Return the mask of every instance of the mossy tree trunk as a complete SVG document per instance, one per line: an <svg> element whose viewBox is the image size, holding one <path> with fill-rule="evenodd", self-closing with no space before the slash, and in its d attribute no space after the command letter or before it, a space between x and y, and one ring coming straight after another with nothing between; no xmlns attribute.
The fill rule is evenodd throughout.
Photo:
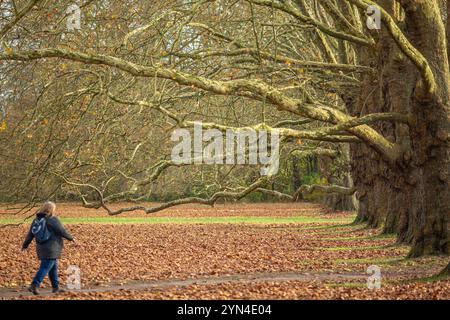
<svg viewBox="0 0 450 320"><path fill-rule="evenodd" d="M439 275L444 276L450 276L450 262L440 273Z"/></svg>
<svg viewBox="0 0 450 320"><path fill-rule="evenodd" d="M436 83L434 94L429 94L422 81L421 76L415 65L403 55L385 29L380 32L376 52L367 52L363 59L377 68L378 72L365 78L359 97L350 107L353 114L360 116L375 112L397 112L411 115L409 127L402 124L382 124L376 128L384 136L401 146L403 156L394 163L387 163L371 149L364 145L355 145L351 147L352 169L360 203L357 222L367 222L370 227L384 226L385 232L396 232L399 236L399 241L413 244L409 256L414 257L430 254L448 254L448 221L450 213L450 185L449 181L450 159L450 117L448 81L449 71L445 30L436 1L400 1L404 11L396 15L394 4L390 1L381 1L380 4L393 16L398 18L397 23L414 46L424 55L432 69Z"/></svg>

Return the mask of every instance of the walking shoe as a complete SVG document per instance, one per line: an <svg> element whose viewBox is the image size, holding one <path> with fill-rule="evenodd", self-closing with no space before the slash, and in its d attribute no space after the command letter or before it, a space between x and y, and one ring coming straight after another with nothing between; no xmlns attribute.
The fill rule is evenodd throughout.
<svg viewBox="0 0 450 320"><path fill-rule="evenodd" d="M53 288L52 291L52 293L64 293L65 291L65 290L57 288Z"/></svg>
<svg viewBox="0 0 450 320"><path fill-rule="evenodd" d="M28 289L28 291L29 291L35 295L39 295L38 287L36 287L36 286L32 284Z"/></svg>

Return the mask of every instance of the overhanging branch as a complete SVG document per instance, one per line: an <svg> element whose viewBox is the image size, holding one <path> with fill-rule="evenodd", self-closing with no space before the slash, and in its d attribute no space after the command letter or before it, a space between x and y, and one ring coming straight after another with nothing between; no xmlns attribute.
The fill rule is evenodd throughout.
<svg viewBox="0 0 450 320"><path fill-rule="evenodd" d="M356 119L333 107L329 107L319 104L306 103L302 100L292 98L284 94L276 88L260 80L250 80L240 79L224 81L214 80L199 76L186 73L173 69L156 66L139 65L113 56L98 54L90 54L56 48L35 50L0 54L0 60L12 60L25 61L49 58L62 58L89 64L105 65L119 69L138 77L156 77L171 80L181 85L194 87L220 95L235 95L252 98L263 98L281 110L287 111L308 118L334 124L339 124ZM379 152L384 159L394 163L401 153L398 146L386 139L372 128L366 125L362 125L348 129L348 131L362 140Z"/></svg>
<svg viewBox="0 0 450 320"><path fill-rule="evenodd" d="M298 201L300 197L300 195L311 194L316 192L321 193L334 194L338 194L350 196L354 194L357 191L355 187L346 187L335 185L331 185L327 186L323 185L319 185L315 184L316 185L303 185L294 193L293 197L293 201Z"/></svg>
<svg viewBox="0 0 450 320"><path fill-rule="evenodd" d="M381 7L374 2L369 0L347 0L365 11L370 4L376 6L380 9L381 15L381 19L392 37L400 49L414 64L420 72L425 85L425 91L431 95L435 93L436 89L436 82L430 66L427 60L420 51L416 49L406 37L397 25L392 17Z"/></svg>

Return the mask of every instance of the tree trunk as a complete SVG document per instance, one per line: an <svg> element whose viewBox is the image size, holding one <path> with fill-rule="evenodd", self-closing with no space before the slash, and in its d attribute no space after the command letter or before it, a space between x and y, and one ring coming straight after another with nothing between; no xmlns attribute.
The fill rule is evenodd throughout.
<svg viewBox="0 0 450 320"><path fill-rule="evenodd" d="M320 162L319 169L320 176L324 176L329 184L336 184L351 188L354 187L352 176L345 168L345 172L333 173L331 166L336 159L324 156L320 157L317 162ZM330 208L334 211L348 211L357 210L358 206L358 203L354 194L350 195L334 193L330 194L325 194L321 200L321 202ZM341 159L343 162L342 167L346 168L350 160L349 149L347 145L342 145L339 152ZM338 181L335 181L334 173L338 175Z"/></svg>
<svg viewBox="0 0 450 320"><path fill-rule="evenodd" d="M410 128L412 159L408 173L411 181L414 185L414 191L410 207L411 213L409 229L413 236L413 245L409 256L414 257L429 254L447 254L449 249L448 224L450 211L450 100L448 84L449 74L445 28L440 16L439 8L436 1L402 1L405 10L406 22L406 32L411 42L427 59L432 69L437 87L436 94L430 98L423 94L423 86L417 73L418 80L408 102L411 107L412 120Z"/></svg>
<svg viewBox="0 0 450 320"><path fill-rule="evenodd" d="M450 276L450 263L438 274L441 276Z"/></svg>
<svg viewBox="0 0 450 320"><path fill-rule="evenodd" d="M400 242L413 244L409 256L414 257L423 255L448 253L448 220L450 213L450 185L449 181L450 159L449 139L450 125L450 115L448 86L449 72L444 27L435 1L401 1L405 10L404 21L398 22L411 42L427 59L433 71L437 85L437 92L433 97L426 96L418 70L399 50L385 30L381 31L376 52L368 52L362 59L377 68L378 75L365 77L358 100L350 104L351 112L358 116L374 112L397 112L411 115L410 127L400 124L380 124L376 127L384 136L401 145L404 157L394 164L385 162L373 151L364 145L355 145L351 146L352 164L352 172L360 203L357 222L367 222L369 226L376 227L384 226L384 232L398 232ZM393 13L392 1L380 1L387 11Z"/></svg>
<svg viewBox="0 0 450 320"><path fill-rule="evenodd" d="M351 167L354 183L358 191L359 208L356 223L366 222L369 227L378 228L382 226L385 233L396 233L400 231L400 220L408 220L409 214L407 205L410 195L410 189L403 176L402 169L386 162L373 150L364 144L351 145ZM388 32L383 29L379 34L374 32L374 36L379 36L376 50L362 49L360 55L361 63L373 66L378 71L374 74L368 75L364 78L358 97L347 101L347 107L354 116L361 116L378 112L396 112L404 114L408 113L408 104L404 102L408 99L409 94L405 87L415 85L413 75L415 68L402 54ZM404 124L380 123L373 126L390 140L401 144L405 150L410 147L408 127ZM384 5L385 9L393 15L395 9L391 1L383 1L379 4Z"/></svg>
<svg viewBox="0 0 450 320"><path fill-rule="evenodd" d="M295 155L292 159L292 168L293 172L292 177L292 183L294 193L301 185L302 185L300 167L299 164L300 164L299 160Z"/></svg>

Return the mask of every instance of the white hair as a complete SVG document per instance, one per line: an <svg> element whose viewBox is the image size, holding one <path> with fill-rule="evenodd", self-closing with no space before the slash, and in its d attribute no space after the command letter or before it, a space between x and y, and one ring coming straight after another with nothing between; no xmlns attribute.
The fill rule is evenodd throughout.
<svg viewBox="0 0 450 320"><path fill-rule="evenodd" d="M56 208L56 204L54 202L48 201L46 202L45 202L41 210L41 212L44 212L48 214L53 214Z"/></svg>

